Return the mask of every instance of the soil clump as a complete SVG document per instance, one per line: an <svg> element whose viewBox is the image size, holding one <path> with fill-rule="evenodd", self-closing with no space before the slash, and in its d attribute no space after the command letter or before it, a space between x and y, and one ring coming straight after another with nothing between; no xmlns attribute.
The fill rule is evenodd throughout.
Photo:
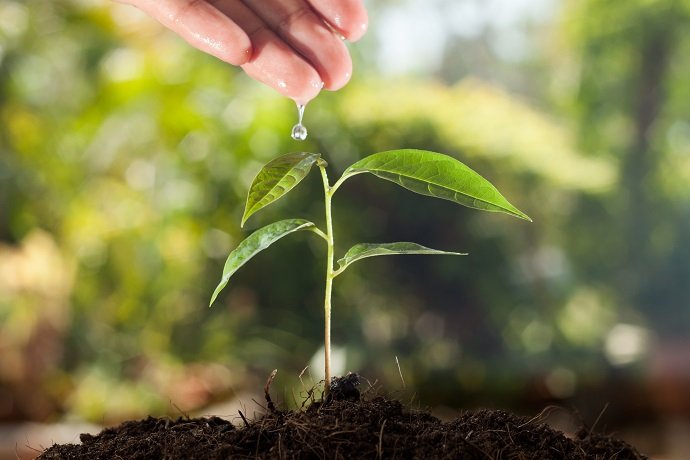
<svg viewBox="0 0 690 460"><path fill-rule="evenodd" d="M254 422L244 419L246 426L237 428L229 421L217 417L203 418L152 418L125 422L116 427L104 429L99 435L81 434L81 444L54 445L41 454L39 459L143 459L347 459L464 459L468 460L509 459L600 459L635 460L647 458L625 442L583 429L572 439L542 423L539 419L519 416L498 410L469 411L449 422L443 422L424 411L406 410L400 402L382 397L362 398L357 388L358 378L352 374L334 381L329 397L300 411L282 411L276 409L267 393L269 412Z"/></svg>

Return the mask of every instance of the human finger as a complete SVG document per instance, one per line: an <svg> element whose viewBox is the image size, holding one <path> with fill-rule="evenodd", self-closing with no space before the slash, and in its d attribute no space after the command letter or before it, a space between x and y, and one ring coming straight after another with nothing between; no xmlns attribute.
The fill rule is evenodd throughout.
<svg viewBox="0 0 690 460"><path fill-rule="evenodd" d="M214 5L217 9L233 19L247 34L251 40L253 52L250 60L242 65L242 69L251 77L274 88L279 92L301 104L305 104L316 96L324 85L319 73L311 65L275 34L267 24L240 0L218 0Z"/></svg>
<svg viewBox="0 0 690 460"><path fill-rule="evenodd" d="M366 33L368 25L368 15L362 0L308 0L312 7L316 11L340 34L347 39L353 42L359 40Z"/></svg>
<svg viewBox="0 0 690 460"><path fill-rule="evenodd" d="M122 3L127 3L139 8L178 34L193 46L224 61L234 65L242 65L250 60L252 53L252 45L248 36L243 29L228 16L215 7L213 0L121 0Z"/></svg>
<svg viewBox="0 0 690 460"><path fill-rule="evenodd" d="M242 0L258 16L278 35L315 68L324 83L325 88L333 90L339 89L349 81L352 70L352 64L348 50L343 42L314 11L309 3L304 0Z"/></svg>

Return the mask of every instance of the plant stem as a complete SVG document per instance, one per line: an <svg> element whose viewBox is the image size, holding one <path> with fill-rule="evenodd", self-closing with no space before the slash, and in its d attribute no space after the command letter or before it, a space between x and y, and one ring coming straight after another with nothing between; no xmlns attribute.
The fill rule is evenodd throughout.
<svg viewBox="0 0 690 460"><path fill-rule="evenodd" d="M326 269L324 307L325 320L324 327L324 339L325 379L324 394L326 395L330 392L331 374L330 364L331 362L331 342L330 338L331 332L331 307L332 285L334 277L334 238L332 220L332 197L334 190L330 186L326 170L323 165L319 165L323 181L326 225L327 258Z"/></svg>

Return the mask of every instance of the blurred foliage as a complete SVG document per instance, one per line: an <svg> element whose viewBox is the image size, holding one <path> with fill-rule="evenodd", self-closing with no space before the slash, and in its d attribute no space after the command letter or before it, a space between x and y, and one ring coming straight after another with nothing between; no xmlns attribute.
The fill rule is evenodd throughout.
<svg viewBox="0 0 690 460"><path fill-rule="evenodd" d="M620 291L620 301L627 303L651 320L666 336L685 337L690 320L688 309L690 293L686 285L690 275L690 254L685 248L690 212L688 173L690 169L690 146L687 127L690 114L687 76L690 66L683 57L690 46L690 3L686 0L654 1L643 0L620 3L592 0L584 2L570 2L565 31L577 45L579 81L571 112L579 121L581 148L591 152L620 159L620 184L610 196L609 212L613 219L608 223L611 247L603 264L608 275L593 268L592 275L600 280L606 279ZM603 238L598 244L608 244Z"/></svg>
<svg viewBox="0 0 690 460"><path fill-rule="evenodd" d="M296 117L295 106L226 65L196 51L129 6L71 0L0 1L0 418L46 419L65 414L102 422L147 414L196 409L246 389L256 390L271 369L280 368L278 384L299 389L298 374L318 352L322 335L321 289L323 251L319 239L300 234L281 242L241 270L213 310L206 307L228 251L248 233L239 228L246 190L262 162L295 149L323 152L334 176L360 157L378 151L404 147L430 149L454 155L489 179L536 222L529 224L428 199L364 176L351 179L339 194L335 222L342 251L354 242L408 241L470 253L468 258L383 258L361 263L335 284L333 337L346 360L342 370L356 370L392 389L400 387L396 355L408 386L416 391L424 404L517 404L526 393L557 400L604 387L613 372L643 370L652 338L688 330L690 254L682 243L690 228L687 181L690 177L690 115L686 60L680 59L689 50L688 1L569 1L544 58L557 81L543 88L539 104L469 75L451 86L426 79L385 81L361 73L345 90L320 96L305 111L310 140L298 145L288 136ZM248 225L253 228L292 215L321 222L319 178L313 174L290 195ZM663 52L663 68L645 78L645 52L658 59L657 39ZM661 92L651 114L640 106ZM318 365L309 370L318 381Z"/></svg>

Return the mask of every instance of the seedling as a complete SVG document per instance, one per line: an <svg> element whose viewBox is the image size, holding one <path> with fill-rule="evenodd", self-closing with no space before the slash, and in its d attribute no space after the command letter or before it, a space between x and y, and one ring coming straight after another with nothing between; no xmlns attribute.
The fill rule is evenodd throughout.
<svg viewBox="0 0 690 460"><path fill-rule="evenodd" d="M358 174L370 173L377 177L391 181L416 193L447 200L469 207L487 211L502 212L530 221L529 217L509 203L492 184L464 164L449 156L429 151L405 149L377 153L362 159L350 166L332 186L329 181L326 169L327 163L316 153L290 153L277 158L266 164L257 175L250 188L241 225L252 215L282 197L304 179L315 164L319 169L323 180L326 230L324 231L311 222L303 219L286 219L268 225L257 230L239 244L229 255L225 263L222 278L209 301L212 305L233 274L251 258L288 234L304 230L314 232L326 242L327 248L324 307L325 393L329 393L331 380L330 360L331 300L333 280L340 275L353 263L369 257L400 254L465 255L458 253L431 249L412 242L377 243L359 243L350 248L335 266L335 241L332 222L332 199L335 193L346 180Z"/></svg>

